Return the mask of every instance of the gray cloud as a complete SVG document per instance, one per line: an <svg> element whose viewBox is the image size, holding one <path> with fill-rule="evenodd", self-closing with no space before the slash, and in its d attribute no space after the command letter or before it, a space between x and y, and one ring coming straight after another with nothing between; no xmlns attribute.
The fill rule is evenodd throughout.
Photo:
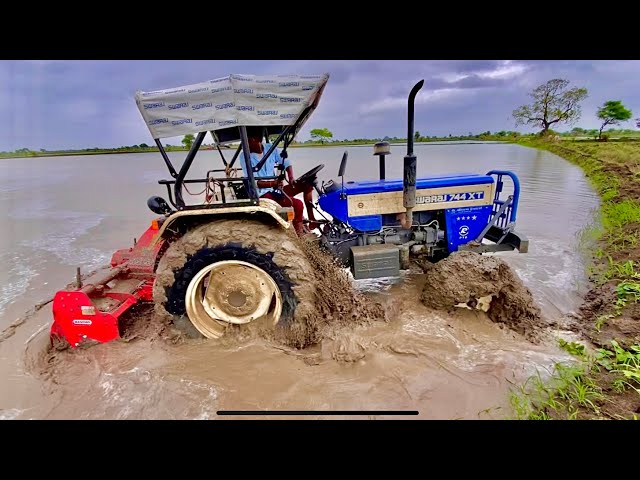
<svg viewBox="0 0 640 480"><path fill-rule="evenodd" d="M529 101L527 94L534 87L552 78L566 78L574 86L583 86L590 90L579 125L585 128L596 128L598 123L595 113L601 104L610 99L618 99L640 117L639 61L588 61L556 60L552 61L456 60L345 60L175 61L137 60L115 61L5 61L0 61L0 150L104 147L148 143L152 141L132 98L136 90L151 90L190 84L234 73L270 74L275 73L329 73L331 77L319 107L298 137L305 140L311 128L328 127L334 134L334 138L402 136L406 129L406 96L416 81L424 79L426 84L417 97L416 129L427 135L465 134L471 132L516 129L510 114L516 107Z"/></svg>

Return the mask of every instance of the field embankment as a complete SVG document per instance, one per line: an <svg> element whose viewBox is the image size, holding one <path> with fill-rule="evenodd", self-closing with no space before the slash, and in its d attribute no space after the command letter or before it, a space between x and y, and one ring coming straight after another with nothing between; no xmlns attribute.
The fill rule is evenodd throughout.
<svg viewBox="0 0 640 480"><path fill-rule="evenodd" d="M592 256L589 272L591 287L581 308L578 329L589 344L561 342L562 346L581 360L575 367L558 365L552 382L542 382L538 377L522 388L522 392L513 396L512 402L518 417L534 419L561 418L587 418L636 419L640 417L640 142L607 142L526 140L518 143L526 146L550 151L581 167L600 196L602 203L598 225L585 233L590 241L589 252Z"/></svg>

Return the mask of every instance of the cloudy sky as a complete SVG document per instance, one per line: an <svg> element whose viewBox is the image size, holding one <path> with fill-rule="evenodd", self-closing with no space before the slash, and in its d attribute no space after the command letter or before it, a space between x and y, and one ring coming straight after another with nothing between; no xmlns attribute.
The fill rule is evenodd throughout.
<svg viewBox="0 0 640 480"><path fill-rule="evenodd" d="M406 136L406 113L407 95L414 83L424 78L425 83L416 100L416 129L423 135L452 135L504 130L529 131L521 127L516 129L511 114L516 107L528 102L527 92L554 77L570 80L570 86L585 86L590 96L584 101L582 119L575 125L585 128L599 128L595 114L599 105L608 100L620 100L634 112L634 118L640 117L640 61L560 60L533 61L511 60L275 60L271 61L189 60L83 60L67 61L37 60L25 61L1 60L0 65L0 152L19 148L44 149L110 147L153 142L136 106L133 95L137 89L147 91L187 85L232 74L309 74L328 73L330 77L319 107L297 138L305 141L311 128L329 128L337 139L364 137ZM633 129L634 123L630 121L623 125Z"/></svg>

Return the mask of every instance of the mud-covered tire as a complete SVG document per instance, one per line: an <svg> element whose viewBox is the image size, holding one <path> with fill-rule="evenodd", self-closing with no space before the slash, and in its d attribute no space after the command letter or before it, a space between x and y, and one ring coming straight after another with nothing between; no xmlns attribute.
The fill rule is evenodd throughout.
<svg viewBox="0 0 640 480"><path fill-rule="evenodd" d="M153 295L156 311L172 322L174 327L190 338L203 338L202 334L196 329L186 314L185 297L189 283L200 270L214 263L227 260L235 260L250 263L265 271L276 282L282 297L282 312L276 327L295 343L298 336L305 338L309 311L314 302L313 272L295 234L278 226L251 220L239 219L214 221L191 230L170 245L158 265L153 291Z"/></svg>

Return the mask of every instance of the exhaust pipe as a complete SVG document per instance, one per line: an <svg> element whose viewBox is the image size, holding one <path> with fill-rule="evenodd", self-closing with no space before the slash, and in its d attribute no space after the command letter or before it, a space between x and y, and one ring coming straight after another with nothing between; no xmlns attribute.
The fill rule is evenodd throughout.
<svg viewBox="0 0 640 480"><path fill-rule="evenodd" d="M415 98L418 92L424 86L424 80L420 80L412 89L408 98L408 125L407 148L407 154L404 158L403 183L403 205L406 210L403 227L407 229L411 228L413 220L413 211L416 201L416 173L417 159L413 152L414 118L414 106Z"/></svg>

